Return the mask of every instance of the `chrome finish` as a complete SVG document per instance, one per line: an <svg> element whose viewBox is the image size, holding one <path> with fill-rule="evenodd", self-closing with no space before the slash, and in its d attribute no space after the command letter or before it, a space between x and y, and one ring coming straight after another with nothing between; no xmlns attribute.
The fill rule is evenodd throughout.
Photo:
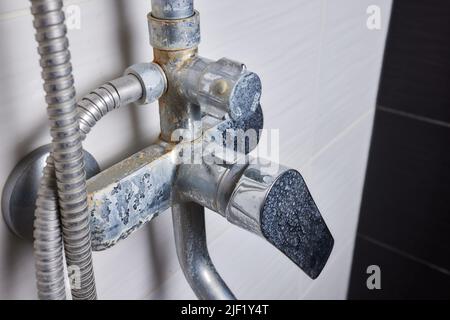
<svg viewBox="0 0 450 320"><path fill-rule="evenodd" d="M315 203L308 189L304 180L298 171L280 166L277 173L272 172L276 164L266 167L251 165L244 171L231 196L226 212L226 219L236 225L263 237L288 257L312 279L317 278L323 269L331 253L334 244L334 240Z"/></svg>
<svg viewBox="0 0 450 320"><path fill-rule="evenodd" d="M172 208L175 240L178 258L182 269L187 280L196 295L199 299L214 300L235 300L235 297L226 284L217 272L209 256L206 239L204 215L204 209L202 206L192 202L186 203L175 203Z"/></svg>
<svg viewBox="0 0 450 320"><path fill-rule="evenodd" d="M143 90L139 101L142 104L147 104L152 103L158 100L165 92L167 88L167 80L163 70L162 70L160 66L154 63L141 63L130 66L125 72L126 75L133 75L139 80Z"/></svg>
<svg viewBox="0 0 450 320"><path fill-rule="evenodd" d="M225 58L215 61L197 56L200 39L200 20L198 12L194 11L192 0L152 0L152 13L148 15L150 41L154 48L154 62L137 64L127 69L124 76L104 84L84 98L75 106L75 95L61 0L31 0L36 28L53 141L51 155L47 159L36 202L34 240L39 297L45 299L65 299L63 245L68 266L78 265L81 269L81 288L73 288L72 295L74 299L96 299L91 250L103 250L111 247L172 206L175 239L178 259L189 284L200 299L236 299L217 272L208 253L205 230L204 207L209 208L225 217L229 222L263 237L287 256L312 278L316 278L324 267L332 250L334 241L300 173L273 163L263 167L247 155L258 143L264 121L260 101L262 90L261 80L256 74L247 70L244 64ZM110 111L129 103L150 103L159 98L161 134L158 142L85 181L82 140L95 124ZM11 207L27 197L34 199L37 173L35 168L44 166L44 155L35 153L15 169L5 190L3 203L5 217L14 232L24 235L27 231L25 215L13 213ZM34 188L30 193L21 189ZM251 128L254 135L246 135Z"/></svg>
<svg viewBox="0 0 450 320"><path fill-rule="evenodd" d="M193 201L218 213L225 216L228 203L235 186L248 164L228 163L216 159L210 164L181 165L178 170L177 175L176 185L179 193L179 197L185 201Z"/></svg>
<svg viewBox="0 0 450 320"><path fill-rule="evenodd" d="M317 277L324 267L334 245L334 241L302 177L297 171L272 163L264 162L265 166L254 164L256 159L250 159L244 163L237 157L231 162L226 162L215 164L191 165L181 165L178 170L176 185L180 199L184 201L192 201L219 213L230 222L267 240L286 255L313 279Z"/></svg>
<svg viewBox="0 0 450 320"><path fill-rule="evenodd" d="M184 97L192 103L199 104L197 95L199 90L198 86L201 78L206 68L215 61L196 55L184 64L184 68L180 72L178 76L178 80L182 85L182 90L180 90L183 94Z"/></svg>
<svg viewBox="0 0 450 320"><path fill-rule="evenodd" d="M249 165L245 170L239 180L236 184L225 212L225 216L229 222L258 235L262 236L261 225L261 215L265 202L267 196L277 178L290 169L280 166L276 173L269 174L264 172L264 168L257 165Z"/></svg>
<svg viewBox="0 0 450 320"><path fill-rule="evenodd" d="M244 116L252 114L259 106L262 93L262 88L261 81L258 75L247 70L246 66L242 63L225 58L216 61L212 61L202 57L196 57L180 71L179 77L182 84L182 91L186 99L193 103L201 106L202 111L218 118L223 118L227 113L234 119L238 119Z"/></svg>
<svg viewBox="0 0 450 320"><path fill-rule="evenodd" d="M172 196L172 188L176 170L176 163L173 158L177 151L172 150L174 146L161 142L140 152L102 172L88 181L88 195L89 210L91 214L92 242L92 250L99 251L109 248L132 233L170 207Z"/></svg>
<svg viewBox="0 0 450 320"><path fill-rule="evenodd" d="M155 49L173 51L195 48L199 45L201 39L200 34L200 15L196 10L194 15L179 19L164 19L156 18L150 13L148 16L148 23L150 38L150 43Z"/></svg>
<svg viewBox="0 0 450 320"><path fill-rule="evenodd" d="M222 121L205 115L202 126L204 130L202 138L192 142L188 140L173 144L162 141L145 149L109 168L88 180L88 202L91 215L92 247L94 251L104 250L113 246L172 206L174 187L178 190L177 196L182 200L194 201L224 214L229 198L235 184L240 177L240 173L248 164L230 166L225 162L219 166L214 163L223 163L222 159L215 159L211 156L211 152L223 149L224 130L228 129L232 124L231 120ZM200 155L200 159L190 159L184 155ZM211 136L217 137L215 142L211 142ZM206 161L211 164L207 166Z"/></svg>
<svg viewBox="0 0 450 320"><path fill-rule="evenodd" d="M12 232L17 236L28 241L33 241L33 229L34 213L36 206L36 200L41 177L48 157L51 151L51 145L45 145L33 151L22 159L13 170L10 174L3 188L2 201L2 206L3 218ZM89 179L101 171L94 157L86 151L84 151L84 157L86 174Z"/></svg>
<svg viewBox="0 0 450 320"><path fill-rule="evenodd" d="M169 84L166 92L159 100L161 135L161 139L168 142L192 141L200 138L202 133L201 120L202 116L200 107L184 98L182 84L179 80L179 75L184 69L184 65L197 55L197 48L177 51L154 50L155 62L159 64L163 69L166 75Z"/></svg>
<svg viewBox="0 0 450 320"><path fill-rule="evenodd" d="M180 19L192 16L194 13L194 7L193 0L152 0L152 14L155 18L164 19Z"/></svg>
<svg viewBox="0 0 450 320"><path fill-rule="evenodd" d="M124 105L138 101L144 95L141 83L134 75L127 75L109 82L101 86L86 96L77 104L77 108L79 120L81 138L84 139L94 125L104 116L109 112Z"/></svg>
<svg viewBox="0 0 450 320"><path fill-rule="evenodd" d="M216 62L209 64L203 72L198 83L197 99L203 110L208 113L218 117L222 117L228 113L233 119L237 119L245 115L253 113L259 105L262 92L262 85L259 77L254 73L247 71L244 64L224 58Z"/></svg>

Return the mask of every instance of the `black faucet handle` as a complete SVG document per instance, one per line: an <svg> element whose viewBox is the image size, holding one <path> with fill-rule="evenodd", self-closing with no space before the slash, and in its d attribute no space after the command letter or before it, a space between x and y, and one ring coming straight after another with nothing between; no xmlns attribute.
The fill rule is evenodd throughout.
<svg viewBox="0 0 450 320"><path fill-rule="evenodd" d="M265 173L263 168L251 165L244 172L231 196L227 209L227 218L230 222L262 236L289 258L310 277L314 279L318 277L328 260L334 244L334 240L310 193L302 176L298 171L282 167L276 174Z"/></svg>
<svg viewBox="0 0 450 320"><path fill-rule="evenodd" d="M334 240L311 195L304 180L298 171L290 170L280 176L275 182L271 188L266 198L260 217L262 235L271 243L281 251L302 269L309 277L316 279L324 267L333 248Z"/></svg>

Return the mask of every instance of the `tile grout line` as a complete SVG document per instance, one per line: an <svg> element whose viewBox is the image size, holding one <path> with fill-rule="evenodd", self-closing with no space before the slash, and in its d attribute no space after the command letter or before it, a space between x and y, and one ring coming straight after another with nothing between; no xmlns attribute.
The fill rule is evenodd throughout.
<svg viewBox="0 0 450 320"><path fill-rule="evenodd" d="M443 127L450 128L450 123L443 121L438 120L423 116L413 114L408 112L396 110L389 107L379 106L377 106L377 110L379 110L392 114L399 116L401 116L415 120L435 125Z"/></svg>
<svg viewBox="0 0 450 320"><path fill-rule="evenodd" d="M394 247L385 243L363 234L358 232L357 235L363 239L373 244L383 248L387 250L397 254L405 258L425 266L441 273L445 274L446 276L450 276L450 270L448 270L444 268L422 259L414 256L408 253Z"/></svg>
<svg viewBox="0 0 450 320"><path fill-rule="evenodd" d="M309 158L309 160L305 163L304 167L310 165L326 151L342 138L345 136L361 123L366 118L372 114L374 113L374 109L371 109L359 117L353 122L340 132L323 147Z"/></svg>

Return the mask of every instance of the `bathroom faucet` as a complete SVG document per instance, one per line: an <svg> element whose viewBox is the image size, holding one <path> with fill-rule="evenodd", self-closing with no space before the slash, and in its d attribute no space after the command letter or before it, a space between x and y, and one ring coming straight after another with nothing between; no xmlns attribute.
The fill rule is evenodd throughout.
<svg viewBox="0 0 450 320"><path fill-rule="evenodd" d="M257 147L263 127L263 114L260 102L262 91L261 80L257 74L248 70L244 64L225 58L215 61L197 55L200 41L200 14L194 10L193 0L152 0L152 10L148 17L150 43L153 47L154 59L153 63L141 63L128 67L123 76L101 86L79 101L77 107L81 139L85 138L97 121L109 112L129 103L146 104L159 100L161 135L156 143L109 168L100 172L90 154L85 155L86 170L90 178L87 182L87 209L90 219L90 243L93 251L107 250L168 209L172 210L176 249L181 268L195 294L201 299L236 299L214 267L208 252L204 217L206 208L218 213L231 223L265 239L284 254L311 278L317 278L326 264L333 247L334 241L299 171L249 155ZM31 186L36 186L36 177L42 170L49 151L48 146L24 159L14 170L7 182L2 200L2 207L5 220L13 231L23 237L30 237L31 226L34 208L21 206L25 198L27 203L35 203L38 191L26 192ZM40 225L35 226L38 236Z"/></svg>

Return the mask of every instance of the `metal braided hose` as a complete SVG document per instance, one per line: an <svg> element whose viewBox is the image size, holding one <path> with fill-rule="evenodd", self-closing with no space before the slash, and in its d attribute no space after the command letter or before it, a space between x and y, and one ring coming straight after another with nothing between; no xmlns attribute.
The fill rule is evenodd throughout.
<svg viewBox="0 0 450 320"><path fill-rule="evenodd" d="M34 243L38 294L41 299L66 299L65 284L64 256L69 271L78 273L78 278L72 288L72 299L96 299L96 292L92 261L90 231L83 153L81 142L99 120L109 112L122 106L133 102L150 103L158 99L166 89L167 81L164 73L160 67L153 63L136 64L127 69L124 76L104 84L86 96L76 105L75 100L75 91L63 13L61 0L31 0L31 10L34 17L34 23L46 95L47 111L51 126L52 152L47 161L36 203L34 227Z"/></svg>
<svg viewBox="0 0 450 320"><path fill-rule="evenodd" d="M121 106L138 101L142 97L143 91L142 86L139 80L133 75L130 74L111 81L101 86L87 95L78 102L78 112L79 122L82 139L84 139L94 125L109 112L120 107Z"/></svg>
<svg viewBox="0 0 450 320"><path fill-rule="evenodd" d="M50 122L52 141L52 152L48 160L37 201L35 228L35 242L36 272L39 297L43 299L65 299L64 271L62 262L63 254L61 248L63 244L67 266L78 271L79 286L72 286L72 299L96 299L96 290L92 262L90 226L87 205L87 195L83 153L80 136L77 110L75 100L75 90L63 9L62 0L31 0L31 11L34 17L34 25L37 40L47 105L47 111ZM62 230L62 242L58 230Z"/></svg>
<svg viewBox="0 0 450 320"><path fill-rule="evenodd" d="M37 273L39 297L43 299L65 299L64 271L63 264L62 241L55 173L53 158L49 156L38 195L34 236L35 240L34 244L37 263ZM99 120L109 112L123 105L135 102L141 98L143 89L138 79L132 75L127 75L104 84L84 97L77 105L77 109L80 126L80 132L82 141Z"/></svg>

